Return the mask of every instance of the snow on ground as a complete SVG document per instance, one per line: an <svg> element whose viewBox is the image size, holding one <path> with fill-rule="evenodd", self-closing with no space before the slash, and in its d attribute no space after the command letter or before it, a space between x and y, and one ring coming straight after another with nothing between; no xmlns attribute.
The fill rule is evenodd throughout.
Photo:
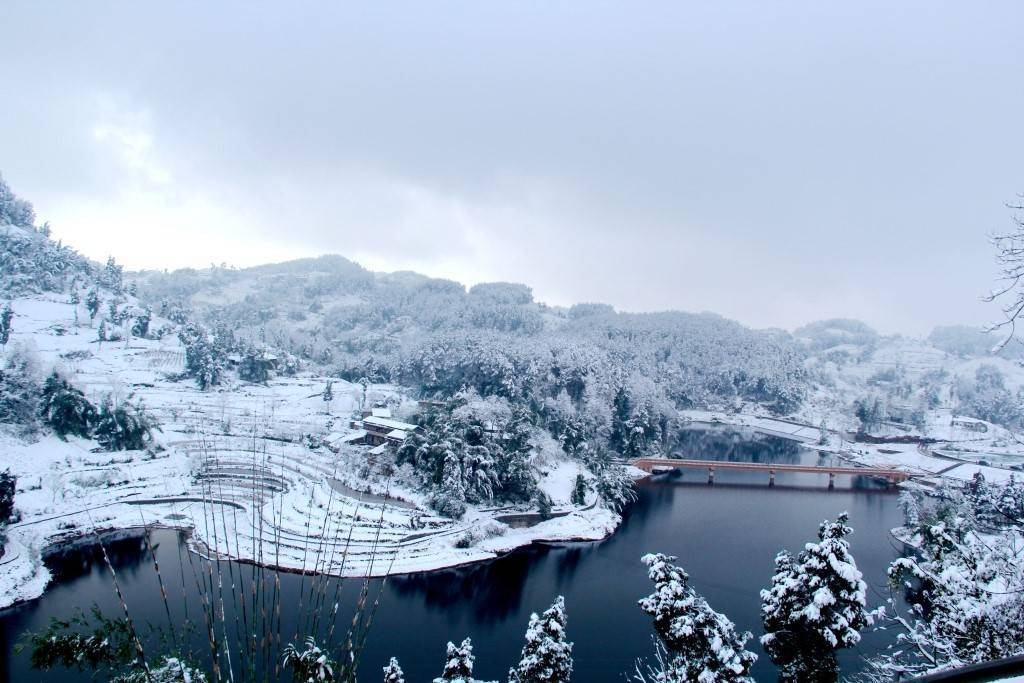
<svg viewBox="0 0 1024 683"><path fill-rule="evenodd" d="M966 451L964 442L951 441L943 442L940 449L914 443L890 443L872 444L852 441L846 432L826 430L826 438L822 444L820 427L752 412L737 412L686 410L679 413L683 419L695 423L718 424L746 428L762 433L800 441L817 450L835 454L856 464L874 467L887 467L907 472L916 476L920 482L933 485L945 477L959 482L971 480L978 471L990 482L1005 482L1015 472L1007 467L1019 463L1024 456L1024 449L1014 450L1004 447L1001 453L990 447L985 452L989 465L975 464L977 452ZM974 431L969 438L972 444L980 446L991 445L991 440L1007 441L998 427L990 425L989 440L979 439ZM994 464L1005 465L998 468Z"/></svg>
<svg viewBox="0 0 1024 683"><path fill-rule="evenodd" d="M308 374L272 379L266 386L240 382L201 393L190 380L173 382L170 376L181 371L185 354L176 337L99 343L82 306L76 327L73 307L51 296L15 300L12 342L29 341L39 350L44 373L57 365L97 404L107 393L122 399L133 393L161 423L156 452L94 452L95 442L44 436L29 444L11 435L0 435L0 469L10 467L19 480L15 503L22 520L9 526L7 552L0 560L0 608L41 595L50 577L42 558L48 550L68 541L93 538L97 533L154 524L190 530L191 546L200 553L255 561L287 569L356 576L423 571L488 559L534 541L595 540L608 536L620 521L618 515L593 503L577 508L568 504L579 466L544 454L541 486L555 501L549 520L509 507L471 508L460 522L435 516L409 477L390 476L390 457L368 455L369 447L348 444L350 416L363 406L362 387L335 379L330 413L321 396L327 378ZM394 386L370 386L366 399L401 399Z"/></svg>

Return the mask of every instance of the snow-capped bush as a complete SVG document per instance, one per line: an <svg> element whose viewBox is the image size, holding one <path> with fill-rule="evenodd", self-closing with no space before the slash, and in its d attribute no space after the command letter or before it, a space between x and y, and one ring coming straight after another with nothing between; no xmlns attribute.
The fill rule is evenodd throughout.
<svg viewBox="0 0 1024 683"><path fill-rule="evenodd" d="M97 410L78 388L73 386L55 370L45 381L42 393L41 415L44 422L63 440L69 434L85 438L89 437L98 418Z"/></svg>
<svg viewBox="0 0 1024 683"><path fill-rule="evenodd" d="M136 405L129 400L121 401L115 405L108 395L101 405L94 433L95 438L106 451L133 450L142 450L152 442L152 430L159 430L159 426L141 405Z"/></svg>
<svg viewBox="0 0 1024 683"><path fill-rule="evenodd" d="M899 631L897 644L889 652L870 661L876 680L889 680L897 676L915 676L1024 653L1024 574L1021 570L1020 550L1024 525L1024 485L1012 478L1006 485L988 485L981 478L964 489L944 487L937 504L927 507L920 501L905 501L908 517L909 542L917 552L894 561L887 572L893 589L901 590L912 609L903 613L894 599L879 613L885 626Z"/></svg>
<svg viewBox="0 0 1024 683"><path fill-rule="evenodd" d="M383 679L383 683L405 683L404 673L395 657L392 657L387 665L383 669L384 674Z"/></svg>
<svg viewBox="0 0 1024 683"><path fill-rule="evenodd" d="M305 683L328 683L334 680L335 672L337 665L329 656L327 652L317 645L316 640L312 637L307 637L304 649L299 649L293 644L288 644L283 650L282 665L291 672L293 681Z"/></svg>

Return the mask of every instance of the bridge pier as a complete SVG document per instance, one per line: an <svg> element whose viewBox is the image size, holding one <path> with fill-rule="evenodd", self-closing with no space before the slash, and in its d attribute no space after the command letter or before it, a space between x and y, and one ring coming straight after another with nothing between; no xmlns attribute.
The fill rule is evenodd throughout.
<svg viewBox="0 0 1024 683"><path fill-rule="evenodd" d="M775 469L770 469L769 472L769 487L774 487L775 485L776 472Z"/></svg>
<svg viewBox="0 0 1024 683"><path fill-rule="evenodd" d="M835 487L835 472L829 471L829 478L828 489L832 491Z"/></svg>
<svg viewBox="0 0 1024 683"><path fill-rule="evenodd" d="M708 467L708 485L714 485L715 471L713 467Z"/></svg>

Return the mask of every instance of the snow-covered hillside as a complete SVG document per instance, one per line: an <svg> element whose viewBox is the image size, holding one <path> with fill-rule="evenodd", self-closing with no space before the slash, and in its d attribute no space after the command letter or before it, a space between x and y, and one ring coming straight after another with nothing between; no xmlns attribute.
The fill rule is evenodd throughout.
<svg viewBox="0 0 1024 683"><path fill-rule="evenodd" d="M179 379L185 352L177 337L100 342L85 310L78 311L60 295L40 294L13 299L12 334L7 349L37 354L41 373L57 368L97 404L106 396L140 401L162 426L154 447L144 451L104 452L93 441L69 436L67 442L52 434L20 435L10 431L0 436L0 469L10 468L19 483L14 503L21 520L9 526L7 551L0 561L3 605L38 596L49 576L40 556L54 544L104 531L154 524L191 529L193 545L201 552L261 561L288 569L311 570L314 543L325 550L318 571L358 576L424 570L484 559L537 539L602 538L616 526L619 517L591 499L583 506L570 505L571 485L581 468L564 458L545 461L541 485L554 501L551 519L515 529L500 520L521 510L498 506L471 509L459 522L438 516L425 505L425 496L408 472L388 477L387 456L370 455L371 447L346 444L355 433L348 423L364 401L401 403L403 396L394 386L362 386L334 380L329 415L322 395L327 378L311 373L272 378L266 385L231 380L211 391L200 391L192 381Z"/></svg>

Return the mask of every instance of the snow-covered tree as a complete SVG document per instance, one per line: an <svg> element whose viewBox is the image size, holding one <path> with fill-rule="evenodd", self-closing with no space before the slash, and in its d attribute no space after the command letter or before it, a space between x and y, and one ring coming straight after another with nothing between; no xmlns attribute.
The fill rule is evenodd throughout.
<svg viewBox="0 0 1024 683"><path fill-rule="evenodd" d="M589 464L596 476L595 487L605 505L615 511L619 511L627 504L635 500L634 481L627 473L624 468L612 461L607 453L598 453Z"/></svg>
<svg viewBox="0 0 1024 683"><path fill-rule="evenodd" d="M658 664L650 669L646 675L638 672L642 680L650 679L658 683L697 681L701 683L733 682L754 683L748 672L758 657L744 648L752 634L748 632L737 634L733 623L724 615L713 610L704 598L695 592L688 584L689 577L683 569L672 564L676 558L662 554L648 554L641 559L648 567L648 575L655 585L655 592L639 601L640 608L654 619L654 628L664 650L658 657Z"/></svg>
<svg viewBox="0 0 1024 683"><path fill-rule="evenodd" d="M208 332L203 328L190 323L179 332L179 338L185 348L185 371L187 375L193 377L200 389L205 390L220 383L223 374L225 362L225 355L222 349L210 339Z"/></svg>
<svg viewBox="0 0 1024 683"><path fill-rule="evenodd" d="M96 407L84 396L82 391L72 385L55 370L45 381L42 392L41 415L44 422L62 439L66 439L67 433L85 438L89 436L98 418Z"/></svg>
<svg viewBox="0 0 1024 683"><path fill-rule="evenodd" d="M101 301L97 289L94 287L87 292L85 303L90 317L90 322L93 322L98 313L101 305Z"/></svg>
<svg viewBox="0 0 1024 683"><path fill-rule="evenodd" d="M21 425L30 431L36 429L39 407L40 371L38 353L31 342L16 342L7 354L4 364L0 371L0 423L8 423Z"/></svg>
<svg viewBox="0 0 1024 683"><path fill-rule="evenodd" d="M13 309L10 302L5 302L0 312L0 345L6 348L7 343L9 342L12 329L12 323L14 315Z"/></svg>
<svg viewBox="0 0 1024 683"><path fill-rule="evenodd" d="M566 641L566 619L564 598L560 595L551 606L539 617L535 612L531 615L525 636L526 642L523 647L519 664L509 671L509 683L566 683L570 680L573 667L572 653L573 643Z"/></svg>
<svg viewBox="0 0 1024 683"><path fill-rule="evenodd" d="M118 295L123 292L123 267L115 262L114 256L109 256L102 274L102 283Z"/></svg>
<svg viewBox="0 0 1024 683"><path fill-rule="evenodd" d="M472 675L475 658L472 652L471 638L465 638L459 646L449 641L447 645L445 660L441 677L434 678L434 683L475 683Z"/></svg>
<svg viewBox="0 0 1024 683"><path fill-rule="evenodd" d="M273 366L272 361L267 358L266 353L262 350L251 348L247 348L243 355L238 371L240 379L247 381L264 384L269 381L271 374L271 370Z"/></svg>
<svg viewBox="0 0 1024 683"><path fill-rule="evenodd" d="M142 450L152 441L152 430L159 430L159 426L141 406L137 406L129 400L122 401L115 406L108 395L101 404L94 434L95 438L107 451L130 450Z"/></svg>
<svg viewBox="0 0 1024 683"><path fill-rule="evenodd" d="M6 183L0 175L0 223L5 222L15 226L31 228L34 224L35 216L32 204L25 200L18 198L10 189Z"/></svg>
<svg viewBox="0 0 1024 683"><path fill-rule="evenodd" d="M14 498L16 490L16 478L8 468L0 472L0 528L12 519L14 507Z"/></svg>
<svg viewBox="0 0 1024 683"><path fill-rule="evenodd" d="M940 499L934 507L914 510L919 524L906 529L916 553L896 559L887 570L892 587L902 591L910 610L904 610L894 598L880 615L886 628L898 631L896 646L870 662L876 679L883 680L950 669L1024 653L1024 574L1021 570L1021 517L1014 517L1014 498L1020 491L1015 481L1006 486L963 491L947 487L939 492ZM989 505L997 500L1010 515L994 514Z"/></svg>
<svg viewBox="0 0 1024 683"><path fill-rule="evenodd" d="M585 478L582 474L578 474L575 481L571 498L573 505L581 506L586 503L587 483Z"/></svg>
<svg viewBox="0 0 1024 683"><path fill-rule="evenodd" d="M404 673L399 664L397 658L392 657L387 666L383 667L384 683L405 683Z"/></svg>
<svg viewBox="0 0 1024 683"><path fill-rule="evenodd" d="M3 557L5 551L4 547L6 543L6 526L13 516L14 508L14 498L16 490L16 478L8 469L0 472L0 557Z"/></svg>
<svg viewBox="0 0 1024 683"><path fill-rule="evenodd" d="M131 328L131 334L140 338L145 338L148 336L152 315L150 309L144 309L136 315Z"/></svg>
<svg viewBox="0 0 1024 683"><path fill-rule="evenodd" d="M761 638L762 645L780 669L780 679L794 681L817 680L834 680L839 670L835 652L860 642L860 630L870 622L866 606L866 585L851 553L846 537L853 530L847 525L848 515L844 511L835 522L825 521L819 527L817 543L808 543L796 558L785 550L776 557L776 569L771 588L761 591L761 615L765 633Z"/></svg>
<svg viewBox="0 0 1024 683"><path fill-rule="evenodd" d="M435 510L444 515L456 519L461 518L465 511L465 504L466 498L461 465L455 453L450 452L445 456L442 473L442 480L439 490L432 496L431 503Z"/></svg>
<svg viewBox="0 0 1024 683"><path fill-rule="evenodd" d="M71 293L69 297L69 303L73 308L74 324L77 329L79 322L79 312L78 307L81 302L81 297L77 288L77 284L73 284Z"/></svg>
<svg viewBox="0 0 1024 683"><path fill-rule="evenodd" d="M327 413L330 414L330 406L333 399L332 383L331 380L328 380L322 393L322 400L324 401Z"/></svg>

